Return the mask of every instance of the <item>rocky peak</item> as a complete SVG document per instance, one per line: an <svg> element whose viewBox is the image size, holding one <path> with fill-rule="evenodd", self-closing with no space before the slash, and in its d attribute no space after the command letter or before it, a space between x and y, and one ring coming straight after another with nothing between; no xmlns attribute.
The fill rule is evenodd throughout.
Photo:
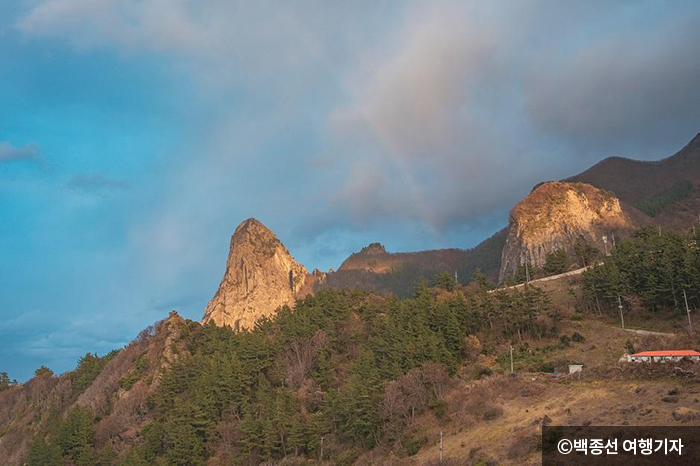
<svg viewBox="0 0 700 466"><path fill-rule="evenodd" d="M292 256L271 230L253 217L239 224L232 236L225 274L215 295L206 308L203 323L213 321L218 325L227 325L235 329L245 329L252 328L256 320L273 314L276 309L284 305L292 305L306 282L307 272L304 266L296 262Z"/></svg>
<svg viewBox="0 0 700 466"><path fill-rule="evenodd" d="M387 254L387 252L385 248L381 243L376 242L370 244L362 249L361 252L368 255L372 255Z"/></svg>
<svg viewBox="0 0 700 466"><path fill-rule="evenodd" d="M519 266L527 261L538 266L544 265L546 254L561 249L570 252L578 239L587 240L600 250L604 247L601 241L602 235L624 234L637 226L634 219L624 211L619 199L611 193L585 183L547 182L538 186L511 211L508 235L503 249L499 280L502 280L516 271Z"/></svg>

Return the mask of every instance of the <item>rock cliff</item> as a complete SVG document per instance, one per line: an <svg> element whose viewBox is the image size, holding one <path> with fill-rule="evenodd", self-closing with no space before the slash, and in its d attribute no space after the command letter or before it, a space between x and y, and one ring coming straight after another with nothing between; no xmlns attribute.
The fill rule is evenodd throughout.
<svg viewBox="0 0 700 466"><path fill-rule="evenodd" d="M252 328L255 322L262 317L272 315L276 309L284 305L292 305L301 292L308 289L307 279L314 277L309 274L304 266L296 262L287 249L271 231L259 221L251 218L241 223L232 236L225 274L215 295L206 308L203 323L213 321L218 325L227 325L235 329L245 329Z"/></svg>
<svg viewBox="0 0 700 466"><path fill-rule="evenodd" d="M620 201L611 193L584 183L548 182L538 186L511 210L508 234L502 253L499 281L514 273L528 258L530 263L539 266L544 265L546 254L561 249L571 252L576 241L582 239L603 250L602 236L623 236L644 222L639 219L642 214L622 205Z"/></svg>

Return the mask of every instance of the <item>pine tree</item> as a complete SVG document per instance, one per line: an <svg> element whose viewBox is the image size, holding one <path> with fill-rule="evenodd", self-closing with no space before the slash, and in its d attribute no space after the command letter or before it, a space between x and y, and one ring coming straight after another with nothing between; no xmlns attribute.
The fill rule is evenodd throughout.
<svg viewBox="0 0 700 466"><path fill-rule="evenodd" d="M7 372L0 372L0 392L9 388L13 385L13 383L9 378Z"/></svg>
<svg viewBox="0 0 700 466"><path fill-rule="evenodd" d="M546 254L545 259L544 271L550 275L560 274L566 272L569 266L569 259L567 254L564 249L559 249L557 250Z"/></svg>
<svg viewBox="0 0 700 466"><path fill-rule="evenodd" d="M29 449L27 460L27 466L61 466L61 453L58 446L49 444L45 441L43 437L37 437L32 443Z"/></svg>
<svg viewBox="0 0 700 466"><path fill-rule="evenodd" d="M81 407L75 407L70 410L61 425L60 431L58 435L58 444L61 448L62 454L70 457L76 461L81 452L88 447L91 446L93 433L93 414L89 408Z"/></svg>
<svg viewBox="0 0 700 466"><path fill-rule="evenodd" d="M43 364L42 366L41 366L35 370L34 374L37 378L38 377L45 375L54 375L53 371Z"/></svg>
<svg viewBox="0 0 700 466"><path fill-rule="evenodd" d="M171 446L166 454L169 466L200 466L204 465L204 447L202 439L198 436L195 428L185 422L178 422L167 429L168 440Z"/></svg>
<svg viewBox="0 0 700 466"><path fill-rule="evenodd" d="M92 445L86 445L80 452L77 456L75 463L76 466L98 466L98 458L96 454Z"/></svg>
<svg viewBox="0 0 700 466"><path fill-rule="evenodd" d="M455 283L453 275L447 272L442 272L438 274L434 281L433 286L449 291L453 291Z"/></svg>

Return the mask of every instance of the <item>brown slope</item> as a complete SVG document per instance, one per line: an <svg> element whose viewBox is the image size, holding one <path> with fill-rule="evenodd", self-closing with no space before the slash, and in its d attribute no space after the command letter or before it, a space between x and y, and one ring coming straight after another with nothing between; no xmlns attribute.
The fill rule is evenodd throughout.
<svg viewBox="0 0 700 466"><path fill-rule="evenodd" d="M684 147L674 155L658 161L648 162L619 157L612 157L605 159L587 170L563 181L582 182L613 192L622 201L641 208L647 202L675 188L685 181L692 183L691 195L683 199L669 203L656 215L658 222L675 227L686 226L689 222L697 220L697 208L700 208L700 134L698 134Z"/></svg>
<svg viewBox="0 0 700 466"><path fill-rule="evenodd" d="M343 288L347 287L371 290L383 293L393 293L399 296L406 296L410 295L416 282L422 277L430 281L440 272L457 273L460 282L467 283L472 277L478 267L489 279L496 280L500 266L500 257L506 236L506 228L498 232L472 249L446 249L399 253L389 253L380 243L373 243L347 258L338 270L327 274L324 282L316 287Z"/></svg>

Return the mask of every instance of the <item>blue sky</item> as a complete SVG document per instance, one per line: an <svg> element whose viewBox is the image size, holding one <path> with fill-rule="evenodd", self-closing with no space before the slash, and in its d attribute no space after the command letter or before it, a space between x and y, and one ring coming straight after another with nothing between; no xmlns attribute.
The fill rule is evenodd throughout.
<svg viewBox="0 0 700 466"><path fill-rule="evenodd" d="M674 153L700 131L700 35L698 2L348 2L343 7L322 2L250 2L170 0L0 0L0 369L23 381L42 363L65 372L87 351L104 353L123 344L174 308L186 317L199 320L223 273L230 235L241 220L254 215L269 226L308 269L337 267L347 255L376 240L392 251L473 246L506 224L509 208L539 181L567 177L612 154L654 160Z"/></svg>

